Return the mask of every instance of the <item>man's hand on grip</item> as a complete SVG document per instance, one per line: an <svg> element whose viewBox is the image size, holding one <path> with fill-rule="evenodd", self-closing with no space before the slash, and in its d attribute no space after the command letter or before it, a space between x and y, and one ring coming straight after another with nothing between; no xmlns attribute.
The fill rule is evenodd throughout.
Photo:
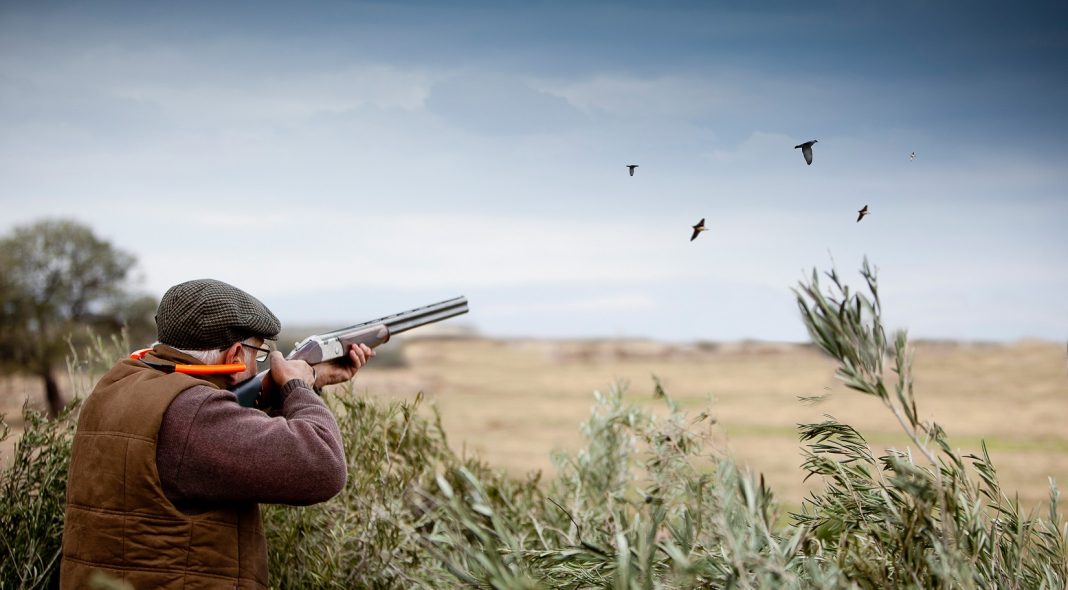
<svg viewBox="0 0 1068 590"><path fill-rule="evenodd" d="M314 386L318 388L347 381L353 378L361 367L377 354L375 350L363 343L350 345L347 356L315 365L314 369L316 378Z"/></svg>
<svg viewBox="0 0 1068 590"><path fill-rule="evenodd" d="M296 379L300 379L309 384L314 384L315 376L311 366L305 361L301 360L287 360L279 351L274 351L269 354L270 370L270 378L274 387L280 389L291 380Z"/></svg>

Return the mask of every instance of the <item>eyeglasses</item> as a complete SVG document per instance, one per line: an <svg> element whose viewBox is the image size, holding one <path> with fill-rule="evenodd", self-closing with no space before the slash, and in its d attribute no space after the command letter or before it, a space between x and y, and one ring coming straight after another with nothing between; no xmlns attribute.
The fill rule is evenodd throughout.
<svg viewBox="0 0 1068 590"><path fill-rule="evenodd" d="M243 346L258 351L254 359L258 362L265 362L269 355L273 350L271 347L258 347L242 342L241 345Z"/></svg>

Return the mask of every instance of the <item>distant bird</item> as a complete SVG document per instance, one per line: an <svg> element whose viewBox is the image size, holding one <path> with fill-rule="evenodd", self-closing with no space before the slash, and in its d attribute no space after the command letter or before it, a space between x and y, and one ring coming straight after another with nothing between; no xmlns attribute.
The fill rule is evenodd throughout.
<svg viewBox="0 0 1068 590"><path fill-rule="evenodd" d="M629 174L630 176L634 176L635 170L638 166L639 165L629 165L625 166L629 169Z"/></svg>
<svg viewBox="0 0 1068 590"><path fill-rule="evenodd" d="M858 211L859 215L858 214L857 222L859 223L863 217L869 214L868 207L866 204L862 209Z"/></svg>
<svg viewBox="0 0 1068 590"><path fill-rule="evenodd" d="M705 220L703 217L696 225L692 226L694 230L690 242L697 238L700 233L708 230L705 226Z"/></svg>
<svg viewBox="0 0 1068 590"><path fill-rule="evenodd" d="M909 154L909 159L910 161L914 161L916 158L916 154L914 151Z"/></svg>
<svg viewBox="0 0 1068 590"><path fill-rule="evenodd" d="M808 165L811 165L813 160L812 146L819 141L817 140L810 140L812 141L805 142L799 145L795 146L795 149L801 148L805 160Z"/></svg>

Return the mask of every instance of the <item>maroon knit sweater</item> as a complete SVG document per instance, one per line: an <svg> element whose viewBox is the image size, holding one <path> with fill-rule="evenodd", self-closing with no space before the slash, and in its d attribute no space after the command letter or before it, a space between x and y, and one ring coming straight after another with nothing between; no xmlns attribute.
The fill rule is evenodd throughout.
<svg viewBox="0 0 1068 590"><path fill-rule="evenodd" d="M306 505L329 500L344 487L347 475L340 433L335 419L322 401L304 381L293 379L281 389L281 415L272 417L259 410L240 406L232 392L204 386L191 387L178 395L166 411L159 432L157 448L157 465L164 492L175 505L193 507L201 503L246 502Z"/></svg>

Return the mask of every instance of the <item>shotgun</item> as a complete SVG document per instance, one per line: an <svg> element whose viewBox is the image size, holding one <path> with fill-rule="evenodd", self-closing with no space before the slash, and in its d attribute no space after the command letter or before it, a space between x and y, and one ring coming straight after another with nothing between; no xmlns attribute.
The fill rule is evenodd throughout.
<svg viewBox="0 0 1068 590"><path fill-rule="evenodd" d="M322 334L313 335L299 342L286 358L290 360L303 360L312 365L346 356L349 345L363 343L372 349L390 340L392 336L420 326L440 321L469 312L466 297L461 296L455 298L361 323ZM232 390L236 395L240 405L253 408L260 393L262 380L269 369L235 386Z"/></svg>

